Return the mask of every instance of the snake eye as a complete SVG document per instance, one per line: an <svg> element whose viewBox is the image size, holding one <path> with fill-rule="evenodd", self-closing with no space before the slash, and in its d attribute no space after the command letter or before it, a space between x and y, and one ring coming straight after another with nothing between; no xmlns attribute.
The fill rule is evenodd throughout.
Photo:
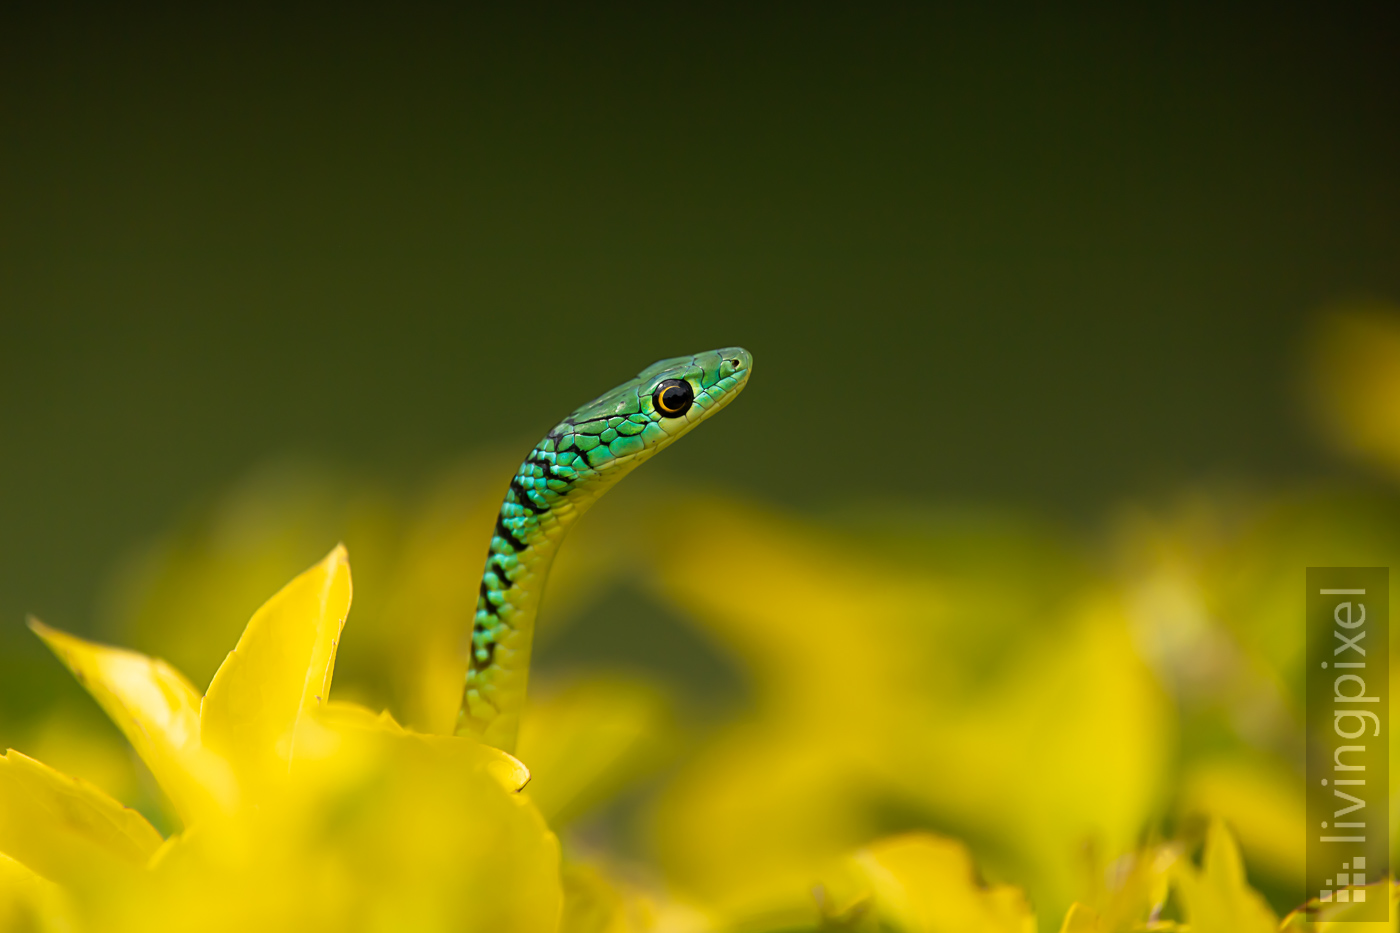
<svg viewBox="0 0 1400 933"><path fill-rule="evenodd" d="M689 383L678 379L663 380L656 388L653 397L654 407L664 417L673 418L682 416L690 409L694 400L694 392Z"/></svg>

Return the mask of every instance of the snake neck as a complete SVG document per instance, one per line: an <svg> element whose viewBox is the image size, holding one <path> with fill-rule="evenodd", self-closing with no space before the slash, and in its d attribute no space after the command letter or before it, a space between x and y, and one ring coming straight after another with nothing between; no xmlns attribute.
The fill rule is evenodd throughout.
<svg viewBox="0 0 1400 933"><path fill-rule="evenodd" d="M513 751L526 691L535 620L549 568L568 528L608 489L642 463L731 402L748 379L752 358L743 348L733 347L659 361L632 378L575 410L538 443L515 473L498 515L481 580L469 650L469 662L457 734L472 733L505 752Z"/></svg>
<svg viewBox="0 0 1400 933"><path fill-rule="evenodd" d="M484 742L508 752L513 751L526 692L535 622L543 589L557 550L568 528L607 490L645 458L638 457L622 462L596 454L592 463L588 451L574 446L579 436L570 432L566 421L535 446L513 477L496 520L481 581L470 644L470 660L457 734L476 733Z"/></svg>

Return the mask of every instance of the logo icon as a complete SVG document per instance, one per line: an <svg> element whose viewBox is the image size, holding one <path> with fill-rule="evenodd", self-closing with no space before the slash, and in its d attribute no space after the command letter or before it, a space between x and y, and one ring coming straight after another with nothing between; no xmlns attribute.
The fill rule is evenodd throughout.
<svg viewBox="0 0 1400 933"><path fill-rule="evenodd" d="M1324 903L1364 903L1366 899L1364 868L1366 864L1365 857L1358 856L1347 862L1341 862L1341 871L1335 874L1335 885L1332 877L1323 882L1328 886L1320 890L1319 900Z"/></svg>

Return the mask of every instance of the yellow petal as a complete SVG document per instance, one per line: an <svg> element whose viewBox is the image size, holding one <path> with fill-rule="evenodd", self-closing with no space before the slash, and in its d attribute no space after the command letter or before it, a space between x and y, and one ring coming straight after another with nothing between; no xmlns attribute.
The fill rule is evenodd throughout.
<svg viewBox="0 0 1400 933"><path fill-rule="evenodd" d="M50 880L61 883L90 883L94 879L122 869L143 867L162 842L159 834L141 815L83 781L72 779L11 749L0 760L0 851Z"/></svg>
<svg viewBox="0 0 1400 933"><path fill-rule="evenodd" d="M427 734L409 733L426 744L439 749L448 750L454 754L467 756L476 761L484 773L488 774L501 788L512 794L518 793L528 785L531 779L531 772L522 762L511 755L470 736L446 736Z"/></svg>
<svg viewBox="0 0 1400 933"><path fill-rule="evenodd" d="M1181 853L1176 845L1149 845L1132 854L1115 859L1111 867L1091 862L1090 875L1099 880L1089 888L1089 896L1073 906L1066 918L1066 930L1071 929L1071 920L1086 925L1089 920L1077 919L1076 909L1085 916L1092 916L1094 925L1087 928L1105 933L1144 929L1152 916L1160 911L1168 896L1170 872Z"/></svg>
<svg viewBox="0 0 1400 933"><path fill-rule="evenodd" d="M1072 904L1063 922L1060 933L1103 933L1103 928L1100 923L1097 913L1091 908L1084 904L1076 902Z"/></svg>
<svg viewBox="0 0 1400 933"><path fill-rule="evenodd" d="M344 547L338 545L325 559L293 580L254 614L237 645L215 675L204 700L201 716L201 733L205 745L224 756L233 766L239 778L255 785L277 775L285 775L296 751L299 729L306 714L324 702L329 691L340 633L350 606L352 591L349 565Z"/></svg>
<svg viewBox="0 0 1400 933"><path fill-rule="evenodd" d="M368 708L358 704L343 702L328 702L319 707L318 720L331 727L350 727L381 730L402 734L406 731L386 709L377 714Z"/></svg>
<svg viewBox="0 0 1400 933"><path fill-rule="evenodd" d="M399 724L387 710L376 714L361 705L343 702L330 702L317 709L313 721L303 724L298 750L301 758L310 754L324 758L339 751L337 737L351 729L388 733L395 736L410 737L434 747L449 756L466 756L473 760L507 792L516 794L529 783L532 774L520 761L511 755L468 736L447 736L412 732Z"/></svg>
<svg viewBox="0 0 1400 933"><path fill-rule="evenodd" d="M127 899L132 911L156 919L132 930L345 930L508 931L512 933L557 933L560 908L559 844L527 797L503 789L491 769L498 753L472 740L410 733L343 705L326 717L319 712L304 723L305 738L282 787L231 819L186 834L155 859L149 898Z"/></svg>
<svg viewBox="0 0 1400 933"><path fill-rule="evenodd" d="M1247 885L1238 848L1226 826L1218 819L1213 821L1208 832L1202 869L1198 871L1183 859L1177 863L1174 877L1183 902L1192 933L1271 933L1279 928L1278 921L1259 894Z"/></svg>
<svg viewBox="0 0 1400 933"><path fill-rule="evenodd" d="M852 861L871 889L879 919L906 933L957 933L976 930L980 933L1034 933L1036 920L1020 890L1004 885L984 887L976 883L972 862L965 846L956 841L921 833L914 833L880 840L856 853Z"/></svg>
<svg viewBox="0 0 1400 933"><path fill-rule="evenodd" d="M70 931L76 927L60 888L8 857L0 854L0 930L13 931L42 931Z"/></svg>
<svg viewBox="0 0 1400 933"><path fill-rule="evenodd" d="M130 651L96 644L45 626L32 618L29 627L46 643L124 733L170 799L186 826L212 814L232 809L238 793L228 764L204 748L200 740L199 695L180 673L161 660Z"/></svg>

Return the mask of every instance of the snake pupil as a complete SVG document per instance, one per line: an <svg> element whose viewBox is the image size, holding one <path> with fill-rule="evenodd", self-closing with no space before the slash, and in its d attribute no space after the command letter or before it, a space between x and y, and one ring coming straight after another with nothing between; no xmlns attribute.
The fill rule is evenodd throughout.
<svg viewBox="0 0 1400 933"><path fill-rule="evenodd" d="M662 381L656 388L653 398L655 407L663 416L672 418L684 415L690 408L694 399L693 389L687 381L675 379Z"/></svg>

